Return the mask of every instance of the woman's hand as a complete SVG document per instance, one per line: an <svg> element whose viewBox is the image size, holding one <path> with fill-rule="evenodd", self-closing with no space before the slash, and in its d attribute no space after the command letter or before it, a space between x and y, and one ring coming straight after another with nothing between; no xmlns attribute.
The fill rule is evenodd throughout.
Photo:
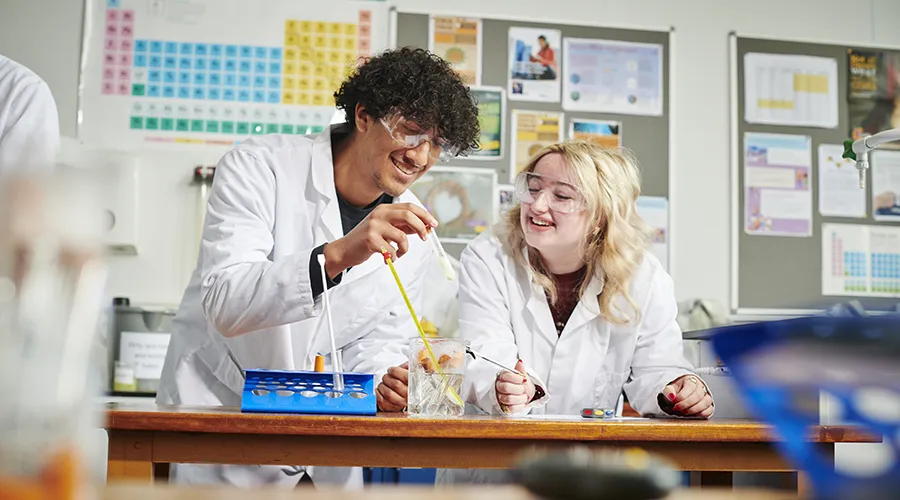
<svg viewBox="0 0 900 500"><path fill-rule="evenodd" d="M504 412L509 413L516 413L525 409L526 405L531 402L535 395L536 390L535 386L531 380L518 374L504 370L499 373L495 382L495 389L497 396L497 400ZM522 373L527 373L523 363L520 359L515 366L516 370Z"/></svg>
<svg viewBox="0 0 900 500"><path fill-rule="evenodd" d="M668 408L663 407L664 411L674 415L683 416L693 416L705 418L711 417L714 412L714 402L705 385L696 375L685 375L673 381L664 388L662 394L668 403Z"/></svg>
<svg viewBox="0 0 900 500"><path fill-rule="evenodd" d="M407 407L408 389L408 363L405 363L398 367L391 367L383 377L382 381L376 389L376 394L377 406L381 411L390 412L398 412L402 411Z"/></svg>

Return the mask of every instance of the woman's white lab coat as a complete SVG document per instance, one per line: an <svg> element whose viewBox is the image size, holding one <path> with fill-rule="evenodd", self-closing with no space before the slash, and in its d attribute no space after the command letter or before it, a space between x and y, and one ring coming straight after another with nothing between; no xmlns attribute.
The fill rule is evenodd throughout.
<svg viewBox="0 0 900 500"><path fill-rule="evenodd" d="M631 282L630 295L643 313L640 321L622 327L601 318L597 297L603 287L603 278L594 276L561 333L557 333L544 289L532 281L529 271L516 265L494 234L482 234L465 249L461 258L460 287L460 335L470 342L473 349L512 367L521 358L527 368L544 381L550 397L545 407L531 409L531 413L577 415L585 408L614 408L623 389L634 409L643 415L663 414L657 403L657 396L667 384L693 370L682 351L682 333L676 322L677 308L671 279L654 256L647 253ZM469 360L465 385L468 402L488 413L501 414L494 387L498 368L482 360ZM503 480L503 474L496 471L440 471L439 482L490 482ZM617 303L622 311L631 311L622 298Z"/></svg>
<svg viewBox="0 0 900 500"><path fill-rule="evenodd" d="M173 330L156 400L161 404L239 406L243 382L238 368L228 359L226 342L243 368L313 370L316 353L325 355L330 366L330 344L321 298L313 300L310 282L309 256L315 247L344 236L334 183L330 130L314 136L268 136L252 139L235 147L219 161L209 198L198 263L173 322ZM376 255L345 273L342 282L329 290L336 340L346 371L375 373L377 383L388 368L407 361L407 341L417 331L382 255ZM178 465L173 476L177 482L222 482L251 487L274 483L297 484L299 468L284 467ZM408 252L395 265L413 302L417 305L430 251L426 243L412 235ZM362 486L361 469L318 468L310 472L315 482ZM408 191L394 201L420 204L413 194Z"/></svg>

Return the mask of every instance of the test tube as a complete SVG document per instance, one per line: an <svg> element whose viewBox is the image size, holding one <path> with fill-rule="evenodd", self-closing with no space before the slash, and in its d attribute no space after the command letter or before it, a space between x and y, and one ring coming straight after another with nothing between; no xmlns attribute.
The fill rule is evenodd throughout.
<svg viewBox="0 0 900 500"><path fill-rule="evenodd" d="M337 352L330 304L327 287L327 280L325 266L325 256L320 254L317 259L320 265L322 284L326 286L322 294L331 345L333 376L333 387L335 392L341 393L344 389L343 379L341 371L341 366Z"/></svg>
<svg viewBox="0 0 900 500"><path fill-rule="evenodd" d="M431 245L438 259L438 262L447 279L451 281L455 278L455 272L435 232L431 230L428 235L427 239L431 242Z"/></svg>

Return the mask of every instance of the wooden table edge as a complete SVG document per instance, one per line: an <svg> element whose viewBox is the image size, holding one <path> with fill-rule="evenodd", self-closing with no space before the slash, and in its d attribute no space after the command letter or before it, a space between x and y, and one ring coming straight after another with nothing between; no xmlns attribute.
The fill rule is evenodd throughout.
<svg viewBox="0 0 900 500"><path fill-rule="evenodd" d="M250 414L214 412L120 410L113 408L107 410L104 428L108 430L188 432L211 433L300 435L397 438L450 438L495 437L514 440L581 441L612 441L635 440L654 442L783 442L772 427L763 423L747 421L716 421L702 422L679 420L659 420L612 422L587 421L583 422L515 419L491 420L438 420L379 415L374 417L307 416L272 414ZM855 426L821 425L810 428L809 441L827 443L850 442L881 442L881 438Z"/></svg>

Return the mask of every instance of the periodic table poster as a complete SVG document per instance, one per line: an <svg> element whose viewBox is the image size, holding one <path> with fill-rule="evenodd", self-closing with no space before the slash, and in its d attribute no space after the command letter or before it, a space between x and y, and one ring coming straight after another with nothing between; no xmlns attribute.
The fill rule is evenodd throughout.
<svg viewBox="0 0 900 500"><path fill-rule="evenodd" d="M827 296L900 297L900 228L888 226L839 224L822 224L822 295Z"/></svg>
<svg viewBox="0 0 900 500"><path fill-rule="evenodd" d="M88 145L122 150L175 149L201 146L225 148L254 135L273 133L303 134L319 132L328 125L335 112L333 93L362 58L388 48L387 7L381 2L338 0L323 2L297 0L88 0L81 82L79 138Z"/></svg>

